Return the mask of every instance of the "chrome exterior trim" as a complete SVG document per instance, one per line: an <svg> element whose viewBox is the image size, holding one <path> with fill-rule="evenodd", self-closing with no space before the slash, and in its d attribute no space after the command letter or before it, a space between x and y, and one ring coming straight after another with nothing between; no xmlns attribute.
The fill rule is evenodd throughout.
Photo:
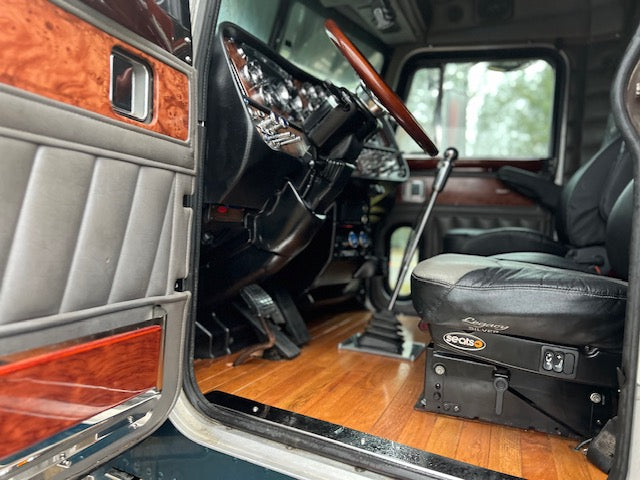
<svg viewBox="0 0 640 480"><path fill-rule="evenodd" d="M19 480L28 478L43 479L48 479L66 470L75 462L102 448L105 444L110 443L145 425L151 417L153 409L159 400L161 395L159 391L154 388L110 409L100 413L66 430L15 455L6 458L0 465L0 479L10 479Z"/></svg>

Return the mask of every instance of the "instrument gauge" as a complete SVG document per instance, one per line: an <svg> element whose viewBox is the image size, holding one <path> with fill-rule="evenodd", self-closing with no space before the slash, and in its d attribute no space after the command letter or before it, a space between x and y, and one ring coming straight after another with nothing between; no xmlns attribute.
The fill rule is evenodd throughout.
<svg viewBox="0 0 640 480"><path fill-rule="evenodd" d="M360 246L364 248L368 248L371 244L371 240L369 236L366 232L362 231L361 231L358 236L358 241Z"/></svg>
<svg viewBox="0 0 640 480"><path fill-rule="evenodd" d="M255 85L258 85L264 78L264 74L262 68L258 62L254 60L252 60L246 64L243 69L243 73L244 77Z"/></svg>
<svg viewBox="0 0 640 480"><path fill-rule="evenodd" d="M284 83L280 83L276 88L276 93L279 98L280 102L284 105L284 104L288 104L291 98L291 96L287 87Z"/></svg>
<svg viewBox="0 0 640 480"><path fill-rule="evenodd" d="M303 102L299 95L295 95L297 96L293 97L290 103L292 110L299 112L303 111Z"/></svg>
<svg viewBox="0 0 640 480"><path fill-rule="evenodd" d="M314 101L318 98L318 94L315 87L314 86L309 84L307 88L305 89L307 95L312 102Z"/></svg>
<svg viewBox="0 0 640 480"><path fill-rule="evenodd" d="M271 107L278 103L277 91L276 93L274 89L270 84L266 84L260 87L260 93L263 99L265 106Z"/></svg>
<svg viewBox="0 0 640 480"><path fill-rule="evenodd" d="M357 248L359 244L359 240L358 236L354 231L350 231L347 236L347 244L352 248Z"/></svg>

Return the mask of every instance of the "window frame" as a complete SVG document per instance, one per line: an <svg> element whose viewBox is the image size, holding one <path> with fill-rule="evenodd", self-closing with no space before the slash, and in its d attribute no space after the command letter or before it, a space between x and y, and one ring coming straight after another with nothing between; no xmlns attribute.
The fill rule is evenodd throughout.
<svg viewBox="0 0 640 480"><path fill-rule="evenodd" d="M465 162L482 164L483 161L489 160L497 162L504 161L505 163L526 162L533 160L543 160L544 170L556 170L563 162L565 141L563 133L566 127L566 110L568 75L568 59L561 50L549 45L534 45L536 46L480 47L473 49L461 49L452 47L420 49L411 53L404 58L400 65L397 86L397 94L406 101L415 72L423 68L434 68L447 63L479 62L486 61L540 59L548 62L555 71L555 80L551 124L550 145L548 157L491 157L487 156L465 157ZM429 157L418 152L405 152L405 155L416 159Z"/></svg>

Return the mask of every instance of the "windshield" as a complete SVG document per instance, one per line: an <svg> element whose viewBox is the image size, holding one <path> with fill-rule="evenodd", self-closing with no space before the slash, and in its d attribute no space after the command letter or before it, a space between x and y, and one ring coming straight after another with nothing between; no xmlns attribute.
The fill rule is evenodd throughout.
<svg viewBox="0 0 640 480"><path fill-rule="evenodd" d="M236 24L266 43L277 44L277 51L298 67L322 80L329 80L336 85L341 86L353 91L361 80L327 36L324 29L324 21L330 15L324 9L312 8L300 1L296 1L288 8L287 15L278 38L274 38L273 31L281 0L222 0L217 24L228 21ZM372 46L351 30L346 28L347 34L367 58L379 72L385 60L382 52Z"/></svg>
<svg viewBox="0 0 640 480"><path fill-rule="evenodd" d="M313 10L301 3L295 3L289 11L282 40L280 44L279 53L296 65L320 79L330 79L332 83L354 91L360 80L356 73L335 46L330 41L324 30L324 23L326 16ZM382 53L366 43L355 34L348 32L349 36L378 72L382 66L384 59Z"/></svg>

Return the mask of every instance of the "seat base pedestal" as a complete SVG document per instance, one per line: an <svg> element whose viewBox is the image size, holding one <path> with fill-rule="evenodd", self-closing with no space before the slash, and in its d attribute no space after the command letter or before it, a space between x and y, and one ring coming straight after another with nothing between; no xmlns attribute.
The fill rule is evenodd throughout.
<svg viewBox="0 0 640 480"><path fill-rule="evenodd" d="M458 354L435 350L431 344L427 349L426 368L424 390L416 405L416 409L466 418L484 420L489 422L576 438L591 437L616 413L616 389L584 384L561 378L556 378L512 368L501 367Z"/></svg>

